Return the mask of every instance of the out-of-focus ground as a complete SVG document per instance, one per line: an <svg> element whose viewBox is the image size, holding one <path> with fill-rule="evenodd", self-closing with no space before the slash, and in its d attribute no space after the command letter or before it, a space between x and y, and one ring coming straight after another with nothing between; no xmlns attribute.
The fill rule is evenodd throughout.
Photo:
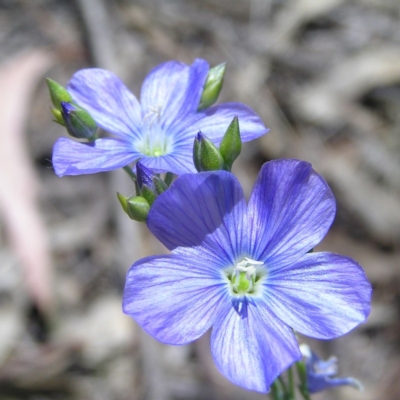
<svg viewBox="0 0 400 400"><path fill-rule="evenodd" d="M220 101L242 101L257 111L272 130L267 136L246 145L235 170L248 194L262 163L273 158L292 157L307 160L327 179L337 197L338 211L333 228L318 248L354 257L364 268L374 287L373 310L368 322L342 338L328 342L309 341L323 356L338 355L341 375L351 375L361 380L366 388L362 394L351 388L339 388L313 397L317 400L399 400L400 394L400 4L398 0L192 0L80 1L34 0L0 0L0 400L89 400L258 399L267 398L232 386L214 369L206 337L184 347L169 347L158 344L144 334L121 310L121 296L126 271L138 257L162 251L143 226L129 220L120 210L115 194L117 190L127 195L134 190L125 176L118 172L86 176L57 178L51 168L52 145L65 130L51 122L50 101L43 78L48 76L64 84L78 68L100 66L117 72L138 96L142 80L153 66L171 58L190 63L197 57L205 58L213 65L227 61L227 73Z"/></svg>

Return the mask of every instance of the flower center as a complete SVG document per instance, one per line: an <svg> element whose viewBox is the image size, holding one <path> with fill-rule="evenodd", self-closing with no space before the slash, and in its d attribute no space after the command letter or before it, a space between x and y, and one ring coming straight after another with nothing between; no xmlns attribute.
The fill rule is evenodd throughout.
<svg viewBox="0 0 400 400"><path fill-rule="evenodd" d="M253 260L247 257L245 257L231 269L227 273L227 277L230 281L231 287L233 294L237 294L241 295L248 294L252 294L256 293L257 287L260 280L266 273L264 266L263 268L264 263L260 261Z"/></svg>
<svg viewBox="0 0 400 400"><path fill-rule="evenodd" d="M172 143L172 139L163 129L160 123L161 121L162 106L159 105L155 107L149 107L147 114L144 116L143 121L141 136L135 143L135 149L146 156L157 157L171 153L173 149Z"/></svg>

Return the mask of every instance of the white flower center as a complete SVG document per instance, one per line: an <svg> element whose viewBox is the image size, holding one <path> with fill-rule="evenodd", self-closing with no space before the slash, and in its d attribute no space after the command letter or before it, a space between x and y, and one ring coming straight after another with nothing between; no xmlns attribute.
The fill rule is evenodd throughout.
<svg viewBox="0 0 400 400"><path fill-rule="evenodd" d="M230 286L234 295L255 294L257 290L257 287L260 282L260 279L266 275L266 270L263 262L259 261L253 260L245 256L241 261L237 263L234 267L227 270L226 273L229 280Z"/></svg>
<svg viewBox="0 0 400 400"><path fill-rule="evenodd" d="M147 156L157 157L171 153L173 149L173 142L171 137L167 135L165 131L162 128L161 123L162 105L150 106L147 113L143 119L141 137L135 142L134 146L136 150Z"/></svg>

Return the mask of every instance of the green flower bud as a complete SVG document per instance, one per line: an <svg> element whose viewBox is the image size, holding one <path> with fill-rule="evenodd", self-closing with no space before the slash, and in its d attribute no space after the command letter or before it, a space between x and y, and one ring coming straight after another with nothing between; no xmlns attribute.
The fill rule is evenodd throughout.
<svg viewBox="0 0 400 400"><path fill-rule="evenodd" d="M226 63L222 63L210 69L204 87L198 110L201 110L211 106L217 101L219 95L222 88L224 76L225 75Z"/></svg>
<svg viewBox="0 0 400 400"><path fill-rule="evenodd" d="M132 219L140 222L144 222L147 220L148 214L150 210L150 205L144 197L140 196L132 196L128 198L117 192L117 196L120 203L123 209L128 216Z"/></svg>
<svg viewBox="0 0 400 400"><path fill-rule="evenodd" d="M48 78L46 78L46 82L49 90L52 102L56 109L61 110L61 102L72 103L74 103L71 96L67 90L62 86L53 80Z"/></svg>
<svg viewBox="0 0 400 400"><path fill-rule="evenodd" d="M193 150L193 158L194 164L198 172L207 171L219 170L223 169L224 161L219 151L215 145L207 138L200 131L195 138Z"/></svg>
<svg viewBox="0 0 400 400"><path fill-rule="evenodd" d="M82 108L65 102L61 102L61 113L66 127L70 135L76 138L93 140L96 136L97 128L97 124L88 112Z"/></svg>
<svg viewBox="0 0 400 400"><path fill-rule="evenodd" d="M234 162L240 154L242 147L242 143L240 134L238 117L235 116L224 135L219 147L220 152L224 160L224 166L226 170L230 171Z"/></svg>

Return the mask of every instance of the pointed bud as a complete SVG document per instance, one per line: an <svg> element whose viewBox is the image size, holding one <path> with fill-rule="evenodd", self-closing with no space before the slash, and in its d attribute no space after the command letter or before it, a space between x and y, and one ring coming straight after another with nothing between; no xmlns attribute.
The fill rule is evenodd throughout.
<svg viewBox="0 0 400 400"><path fill-rule="evenodd" d="M142 164L139 161L136 165L137 173L137 180L141 196L145 198L151 206L159 194L163 193L167 188L167 186L163 180L149 169Z"/></svg>
<svg viewBox="0 0 400 400"><path fill-rule="evenodd" d="M193 150L193 160L196 168L199 172L204 171L208 171L219 170L223 169L224 161L218 149L206 136L199 132L195 138Z"/></svg>
<svg viewBox="0 0 400 400"><path fill-rule="evenodd" d="M120 203L123 209L128 216L132 219L140 222L144 222L147 220L148 214L150 210L150 206L146 199L140 196L132 196L128 198L117 192L117 196Z"/></svg>
<svg viewBox="0 0 400 400"><path fill-rule="evenodd" d="M61 110L61 102L73 103L72 97L71 96L65 88L53 80L52 79L46 78L46 82L49 90L52 102L56 109Z"/></svg>
<svg viewBox="0 0 400 400"><path fill-rule="evenodd" d="M226 170L230 171L232 167L233 163L237 158L241 152L242 144L240 134L238 117L235 116L224 135L219 148L221 154L224 160L225 168Z"/></svg>
<svg viewBox="0 0 400 400"><path fill-rule="evenodd" d="M219 95L222 88L224 76L225 75L226 63L222 63L210 69L204 87L198 110L201 110L211 106L217 101Z"/></svg>
<svg viewBox="0 0 400 400"><path fill-rule="evenodd" d="M76 138L93 140L95 137L97 129L97 124L88 112L82 108L71 104L66 102L61 102L61 113L65 123L65 125L70 135Z"/></svg>

